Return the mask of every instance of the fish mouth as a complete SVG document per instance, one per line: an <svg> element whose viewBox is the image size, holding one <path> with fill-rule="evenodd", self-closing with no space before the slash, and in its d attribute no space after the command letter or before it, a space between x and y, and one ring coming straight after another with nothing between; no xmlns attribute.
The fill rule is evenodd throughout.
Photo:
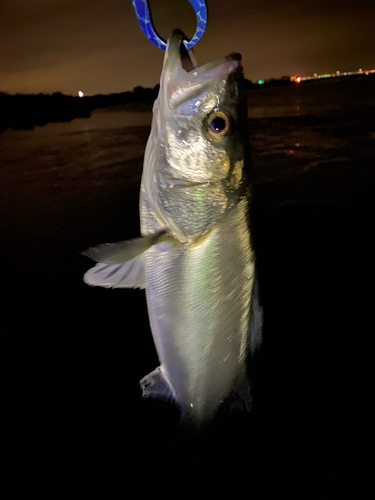
<svg viewBox="0 0 375 500"><path fill-rule="evenodd" d="M224 58L198 66L192 50L187 50L183 42L187 39L186 35L180 30L174 30L168 41L165 58L165 65L164 69L168 71L168 92L170 105L174 107L209 85L215 80L226 77L230 74L239 70L242 74L241 55L237 53L231 54Z"/></svg>
<svg viewBox="0 0 375 500"><path fill-rule="evenodd" d="M190 72L198 69L198 65L194 56L193 50L187 50L183 41L188 40L185 34L179 29L174 29L167 43L166 56L167 57L170 70L170 76L172 79L181 67L185 72Z"/></svg>

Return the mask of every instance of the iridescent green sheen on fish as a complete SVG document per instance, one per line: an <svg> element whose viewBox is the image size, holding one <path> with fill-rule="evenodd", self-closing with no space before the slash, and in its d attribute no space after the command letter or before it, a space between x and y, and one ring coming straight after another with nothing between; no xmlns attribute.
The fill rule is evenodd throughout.
<svg viewBox="0 0 375 500"><path fill-rule="evenodd" d="M198 67L192 54L184 49L182 32L174 31L168 42L161 77L159 95L154 105L151 132L146 148L140 198L141 238L126 244L103 246L91 252L100 263L84 279L94 285L123 287L130 286L145 287L151 330L161 366L140 382L145 396L174 398L186 419L199 424L211 420L220 406L231 397L242 397L244 407L250 408L251 398L247 389L246 361L251 313L250 305L254 283L255 258L250 235L248 209L251 192L244 175L248 163L247 120L242 68L238 54ZM128 253L132 259L123 259Z"/></svg>

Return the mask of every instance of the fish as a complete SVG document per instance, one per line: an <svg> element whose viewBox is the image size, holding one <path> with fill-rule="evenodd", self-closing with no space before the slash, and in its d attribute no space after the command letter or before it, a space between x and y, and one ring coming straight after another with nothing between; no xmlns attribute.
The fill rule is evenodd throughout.
<svg viewBox="0 0 375 500"><path fill-rule="evenodd" d="M150 136L146 145L139 201L141 237L119 243L99 245L83 253L98 263L83 276L88 285L110 288L145 288L150 326L160 365L140 381L144 396L173 400L179 407L184 420L200 426L210 422L224 404L250 411L253 401L246 366L247 354L253 355L261 344L262 315L255 269L255 254L250 228L251 185L248 173L249 155L246 96L240 54L234 54L198 67L192 51L185 48L183 31L174 30L168 41L161 74L159 95L154 103Z"/></svg>

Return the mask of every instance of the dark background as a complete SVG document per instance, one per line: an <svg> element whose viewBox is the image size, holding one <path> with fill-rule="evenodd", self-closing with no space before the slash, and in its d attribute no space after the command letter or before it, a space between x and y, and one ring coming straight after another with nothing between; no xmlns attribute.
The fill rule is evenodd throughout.
<svg viewBox="0 0 375 500"><path fill-rule="evenodd" d="M118 241L139 235L138 195L142 158L123 168L122 176L103 172L107 179L106 188L81 185L79 197L73 180L67 199L54 195L55 202L29 201L26 194L13 200L13 208L2 207L2 325L4 385L3 402L6 445L6 481L15 496L34 493L39 497L88 498L117 498L146 495L192 496L241 495L258 498L282 494L302 498L358 498L370 471L366 467L370 428L368 416L372 393L369 375L369 343L373 330L372 318L374 273L372 235L374 207L373 180L374 151L362 141L361 157L338 164L332 160L323 170L313 170L307 175L261 183L259 137L278 126L299 129L312 117L250 119L254 168L252 220L265 322L263 347L254 360L249 360L249 371L253 386L254 405L252 413L220 417L205 433L191 436L177 426L178 411L167 403L140 400L139 380L158 365L149 327L144 291L93 289L82 283L83 273L93 264L78 252L100 242ZM361 138L341 117L340 133ZM149 130L140 126L132 131L145 144ZM372 119L363 115L363 126L372 127ZM314 123L316 128L328 126L325 120ZM297 195L301 202L287 203Z"/></svg>
<svg viewBox="0 0 375 500"><path fill-rule="evenodd" d="M153 88L159 81L163 53L152 45L144 36L138 24L130 0L0 0L0 91L27 93L48 93L59 92L76 95L80 89L87 95L115 93L130 90L139 85ZM198 63L203 64L234 52L242 53L246 78L254 81L297 75L301 76L374 68L375 40L374 28L375 8L374 0L265 0L261 2L252 0L212 0L208 2L209 20L204 37L194 50ZM181 28L190 38L195 31L196 19L188 0L150 0L151 11L157 31L167 39L174 28Z"/></svg>
<svg viewBox="0 0 375 500"><path fill-rule="evenodd" d="M251 413L220 417L205 433L191 436L177 426L178 411L167 403L142 400L138 381L158 364L149 328L144 292L133 290L108 290L86 287L81 277L92 264L78 252L98 243L123 240L139 235L138 196L143 157L124 165L121 172L104 171L105 184L67 182L65 194L49 185L38 192L35 187L43 173L30 167L29 176L12 175L12 157L1 172L0 201L2 311L3 429L5 444L4 491L11 497L113 498L155 496L237 497L364 498L363 490L370 477L370 412L373 390L370 377L374 274L374 195L373 109L364 107L320 121L310 116L250 119L254 173L252 220L265 322L263 347L255 359L248 362L255 404ZM151 88L158 82L163 55L143 37L129 1L0 0L0 91L29 93L54 92L93 94L119 92L141 85ZM233 52L242 52L246 78L254 79L374 68L375 39L373 27L374 7L373 0L313 0L308 3L295 0L257 2L218 0L209 4L209 22L205 36L195 51L200 64ZM261 182L264 171L294 167L292 161L264 146L266 136L284 144L285 134L308 127L349 141L344 159L328 160L324 168L311 169L306 175L270 176L271 181ZM187 2L153 1L151 6L157 28L165 38L177 26L191 36L196 20ZM144 145L150 129L140 126L132 131Z"/></svg>

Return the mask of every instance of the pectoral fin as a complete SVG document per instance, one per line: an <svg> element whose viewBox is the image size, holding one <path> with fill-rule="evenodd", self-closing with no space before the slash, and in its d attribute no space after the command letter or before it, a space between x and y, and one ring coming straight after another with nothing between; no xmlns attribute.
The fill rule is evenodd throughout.
<svg viewBox="0 0 375 500"><path fill-rule="evenodd" d="M92 286L100 286L106 288L145 288L145 277L143 261L143 254L129 261L122 264L112 264L99 263L85 273L84 278L84 282Z"/></svg>
<svg viewBox="0 0 375 500"><path fill-rule="evenodd" d="M161 238L166 233L160 233L156 235L150 235L112 244L102 244L82 252L82 254L89 257L96 262L108 264L122 264L131 260L137 257L146 251Z"/></svg>
<svg viewBox="0 0 375 500"><path fill-rule="evenodd" d="M94 286L99 286L107 288L145 288L144 257L147 250L156 244L162 243L167 249L176 244L176 240L171 236L164 232L113 244L103 244L87 250L81 253L99 263L96 266L88 270L84 276L85 283Z"/></svg>

